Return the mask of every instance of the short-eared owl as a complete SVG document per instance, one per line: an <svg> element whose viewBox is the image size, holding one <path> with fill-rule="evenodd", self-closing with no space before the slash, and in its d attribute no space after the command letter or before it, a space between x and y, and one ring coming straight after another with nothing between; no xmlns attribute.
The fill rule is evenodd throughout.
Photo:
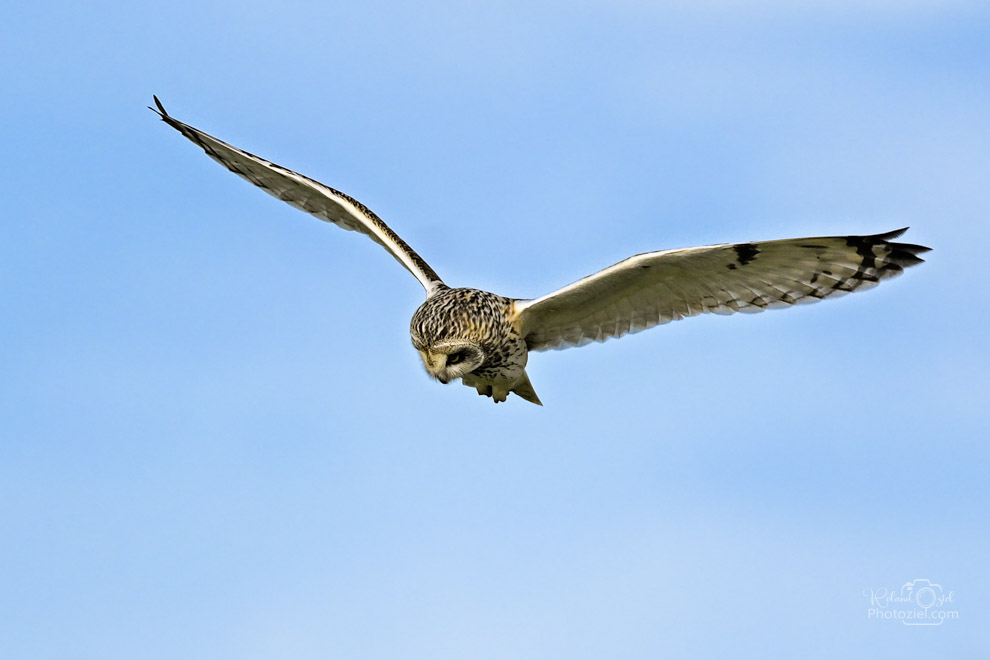
<svg viewBox="0 0 990 660"><path fill-rule="evenodd" d="M156 111L162 120L200 147L214 160L272 195L323 220L364 234L382 246L425 287L427 299L412 316L410 330L412 341L430 375L444 384L457 379L497 402L505 401L510 391L532 403L541 404L525 371L529 351L566 348L608 339L700 313L732 314L811 302L869 288L923 261L917 255L930 249L919 245L893 242L905 229L875 235L807 238L677 249L639 254L537 299L514 299L475 289L447 287L434 270L372 211L344 193L230 145L170 116L155 96Z"/></svg>

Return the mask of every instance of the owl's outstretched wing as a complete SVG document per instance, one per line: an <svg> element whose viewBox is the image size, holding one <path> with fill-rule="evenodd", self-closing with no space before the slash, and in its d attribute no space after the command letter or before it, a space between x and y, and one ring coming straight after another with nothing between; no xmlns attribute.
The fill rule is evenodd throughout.
<svg viewBox="0 0 990 660"><path fill-rule="evenodd" d="M151 107L165 122L204 150L206 154L233 172L269 193L299 209L345 229L365 234L383 247L412 274L426 289L428 297L444 284L435 271L373 212L355 199L335 189L228 144L170 116L155 95L156 109Z"/></svg>
<svg viewBox="0 0 990 660"><path fill-rule="evenodd" d="M815 301L873 287L882 280L899 275L905 268L923 262L917 255L931 249L920 245L891 242L907 228L883 234L862 236L807 238L689 248L639 254L538 299L514 301L514 324L532 350L561 349L604 340L701 313L759 312L765 309Z"/></svg>

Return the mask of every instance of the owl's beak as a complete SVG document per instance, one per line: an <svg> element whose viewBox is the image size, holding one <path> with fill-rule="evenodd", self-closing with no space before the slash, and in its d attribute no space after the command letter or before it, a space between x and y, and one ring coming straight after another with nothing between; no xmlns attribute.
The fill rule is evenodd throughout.
<svg viewBox="0 0 990 660"><path fill-rule="evenodd" d="M441 383L445 385L449 383L450 379L444 376L437 376L437 378Z"/></svg>

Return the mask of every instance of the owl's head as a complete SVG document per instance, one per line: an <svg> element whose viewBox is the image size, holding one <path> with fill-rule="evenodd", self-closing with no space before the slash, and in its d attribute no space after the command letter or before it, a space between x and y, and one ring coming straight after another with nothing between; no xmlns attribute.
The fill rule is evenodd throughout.
<svg viewBox="0 0 990 660"><path fill-rule="evenodd" d="M448 340L431 345L417 346L417 349L430 376L446 384L473 371L482 365L485 359L485 355L479 344L470 341L458 340Z"/></svg>

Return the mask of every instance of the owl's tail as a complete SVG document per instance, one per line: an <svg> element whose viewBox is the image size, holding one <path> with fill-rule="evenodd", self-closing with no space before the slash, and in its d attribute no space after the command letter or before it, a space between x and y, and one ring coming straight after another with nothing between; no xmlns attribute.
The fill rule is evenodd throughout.
<svg viewBox="0 0 990 660"><path fill-rule="evenodd" d="M528 375L524 371L522 378L509 390L524 399L532 403L542 406L542 403L536 393L529 379Z"/></svg>

